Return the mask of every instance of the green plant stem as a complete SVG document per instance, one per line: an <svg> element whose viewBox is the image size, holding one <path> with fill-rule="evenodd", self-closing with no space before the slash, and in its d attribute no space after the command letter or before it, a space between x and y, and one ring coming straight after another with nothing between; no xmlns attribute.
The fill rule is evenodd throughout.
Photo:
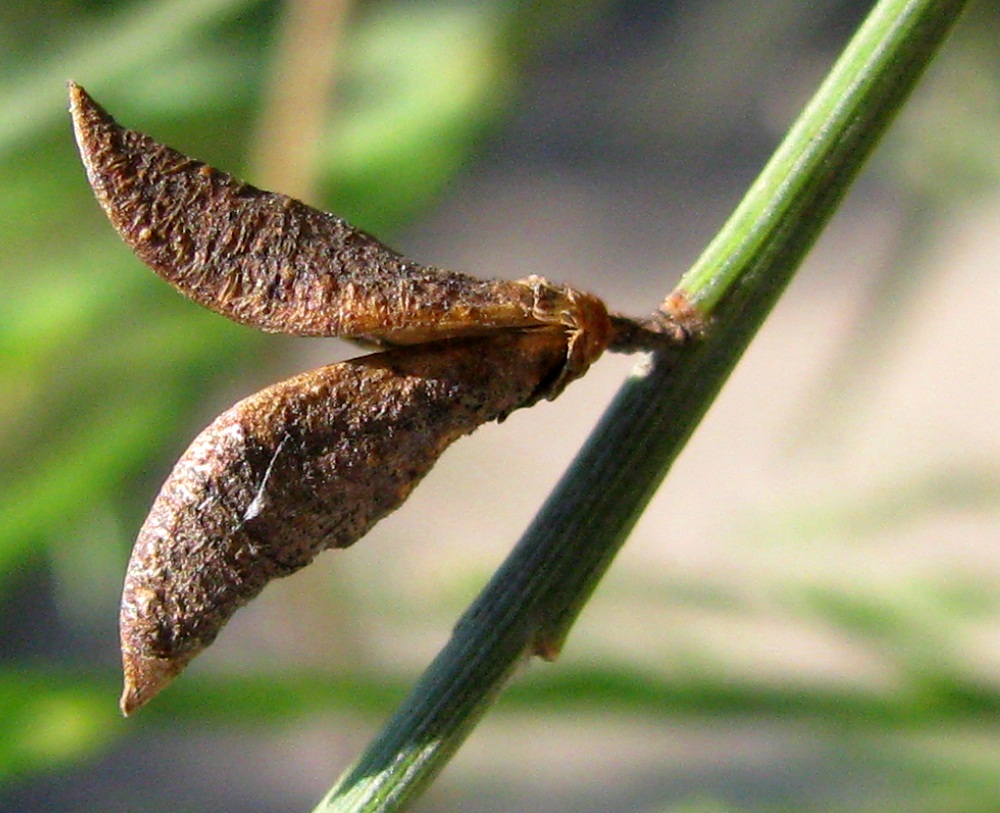
<svg viewBox="0 0 1000 813"><path fill-rule="evenodd" d="M704 337L693 344L655 354L630 377L572 465L510 556L456 626L453 636L373 743L317 807L316 811L398 811L436 775L528 654L555 657L576 617L679 452L870 153L966 4L958 0L883 0L879 2L738 208L677 290L712 321Z"/></svg>
<svg viewBox="0 0 1000 813"><path fill-rule="evenodd" d="M711 313L727 299L729 306L743 301L738 289L754 289L763 273L777 281L787 281L828 220L898 109L904 102L966 3L956 0L933 2L898 0L878 3L730 218L679 285L698 309Z"/></svg>

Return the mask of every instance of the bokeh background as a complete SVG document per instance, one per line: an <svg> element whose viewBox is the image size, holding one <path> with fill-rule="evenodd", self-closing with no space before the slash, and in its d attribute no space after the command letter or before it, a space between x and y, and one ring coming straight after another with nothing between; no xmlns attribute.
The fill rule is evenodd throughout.
<svg viewBox="0 0 1000 813"><path fill-rule="evenodd" d="M625 312L651 311L720 225L870 5L857 2L532 2L169 0L42 2L0 5L0 811L309 811L392 710L534 513L636 360L609 356L556 402L523 411L456 444L405 506L360 543L266 589L172 687L132 720L118 717L117 601L130 544L160 483L195 433L234 400L298 371L358 353L338 341L264 336L196 308L144 269L118 240L86 187L66 112L65 80L79 81L121 121L221 168L341 214L419 260L490 276L542 275L592 290ZM979 2L965 19L686 450L579 622L560 662L530 665L416 809L443 811L994 811L1000 803L1000 268L1000 53L996 4Z"/></svg>

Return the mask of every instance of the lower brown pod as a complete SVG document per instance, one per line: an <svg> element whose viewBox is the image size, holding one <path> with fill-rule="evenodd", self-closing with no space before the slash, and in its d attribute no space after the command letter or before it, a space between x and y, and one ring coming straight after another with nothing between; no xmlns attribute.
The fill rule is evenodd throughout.
<svg viewBox="0 0 1000 813"><path fill-rule="evenodd" d="M349 546L400 504L452 441L545 395L563 372L568 340L563 330L504 331L493 337L401 348L317 369L272 386L230 408L199 435L168 477L137 539L126 574L120 621L125 685L120 707L126 715L141 707L175 677L197 653L209 645L236 610L259 593L268 581L307 566L323 549Z"/></svg>

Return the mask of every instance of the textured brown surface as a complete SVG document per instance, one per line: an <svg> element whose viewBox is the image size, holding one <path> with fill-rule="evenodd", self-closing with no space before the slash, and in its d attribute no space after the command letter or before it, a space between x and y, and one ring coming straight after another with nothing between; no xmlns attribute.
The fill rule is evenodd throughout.
<svg viewBox="0 0 1000 813"><path fill-rule="evenodd" d="M234 320L268 331L297 335L340 336L393 345L415 344L451 337L482 335L498 329L558 325L571 331L571 355L567 381L581 372L607 347L610 325L604 305L593 296L534 277L519 281L481 280L465 274L420 265L400 255L338 217L317 210L287 196L258 189L161 144L143 134L122 127L79 86L70 85L71 111L80 151L94 192L115 228L141 260L192 300Z"/></svg>
<svg viewBox="0 0 1000 813"><path fill-rule="evenodd" d="M119 125L78 86L70 84L71 114L88 178L109 219L138 257L185 295L231 319L266 330L301 335L342 336L376 342L396 349L306 373L253 395L224 413L194 441L165 483L138 538L127 570L120 619L125 688L121 703L126 715L148 701L215 637L232 614L273 579L305 566L324 548L349 546L400 504L453 440L540 398L553 398L607 349L613 324L601 300L535 276L521 281L487 281L413 263L333 215L322 213L283 195L261 191Z"/></svg>
<svg viewBox="0 0 1000 813"><path fill-rule="evenodd" d="M143 705L211 641L237 608L258 594L269 580L301 569L325 548L346 547L365 534L374 523L399 506L452 440L529 402L560 372L565 353L565 336L555 331L505 331L495 337L397 349L313 370L264 390L227 410L194 441L166 481L138 537L127 572L121 610L121 640L126 680L122 706L126 714Z"/></svg>

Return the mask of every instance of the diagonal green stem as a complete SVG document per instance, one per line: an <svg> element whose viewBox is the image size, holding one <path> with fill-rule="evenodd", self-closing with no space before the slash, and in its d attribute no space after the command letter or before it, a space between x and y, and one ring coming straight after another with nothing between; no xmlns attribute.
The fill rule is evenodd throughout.
<svg viewBox="0 0 1000 813"><path fill-rule="evenodd" d="M711 313L727 300L742 300L733 289L755 287L763 274L781 281L789 277L828 220L896 112L900 108L964 6L965 2L897 2L880 2L857 33L722 230L679 284L699 309Z"/></svg>
<svg viewBox="0 0 1000 813"><path fill-rule="evenodd" d="M713 321L702 340L654 356L630 377L582 450L511 555L458 623L451 639L374 742L316 809L317 813L399 810L417 795L456 750L528 653L554 657L578 614L686 441L854 178L964 7L964 0L880 0L730 220L677 288L679 293Z"/></svg>

